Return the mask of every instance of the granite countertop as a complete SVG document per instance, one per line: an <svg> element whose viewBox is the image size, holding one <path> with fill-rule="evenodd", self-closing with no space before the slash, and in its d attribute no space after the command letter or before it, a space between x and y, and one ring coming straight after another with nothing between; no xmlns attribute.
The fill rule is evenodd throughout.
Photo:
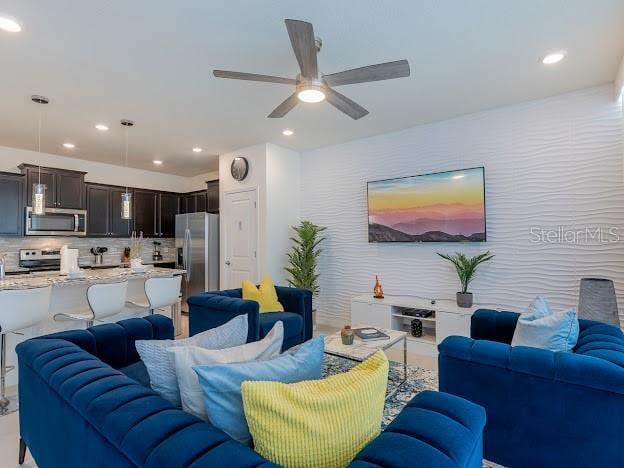
<svg viewBox="0 0 624 468"><path fill-rule="evenodd" d="M122 267L127 267L129 263L113 262L107 262L100 264L96 264L92 262L79 262L79 267L87 269L110 269ZM8 267L6 271L7 275L11 275L28 274L31 270L28 268L18 266ZM164 259L159 261L149 260L143 260L141 264L145 265L175 264L175 259Z"/></svg>
<svg viewBox="0 0 624 468"><path fill-rule="evenodd" d="M128 268L111 268L105 269L83 270L84 276L77 278L72 278L68 276L62 276L57 272L16 275L7 276L5 280L0 280L0 290L7 289L29 289L51 285L60 287L80 285L86 285L134 279L145 279L159 277L166 277L178 275L185 273L185 270L154 267L148 267L147 271L140 273L134 273Z"/></svg>

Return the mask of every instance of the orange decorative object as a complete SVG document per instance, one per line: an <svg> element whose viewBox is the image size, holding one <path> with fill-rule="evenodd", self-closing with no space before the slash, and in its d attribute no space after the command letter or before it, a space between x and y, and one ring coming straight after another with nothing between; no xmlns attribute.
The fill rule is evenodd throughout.
<svg viewBox="0 0 624 468"><path fill-rule="evenodd" d="M384 298L384 293L380 282L379 281L377 274L376 276L376 280L373 292L374 292L374 298Z"/></svg>

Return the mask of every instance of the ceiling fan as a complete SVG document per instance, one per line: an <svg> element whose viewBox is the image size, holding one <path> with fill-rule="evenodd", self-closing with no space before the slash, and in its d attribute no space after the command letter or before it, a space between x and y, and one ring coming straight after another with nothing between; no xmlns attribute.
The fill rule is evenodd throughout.
<svg viewBox="0 0 624 468"><path fill-rule="evenodd" d="M332 88L338 86L406 77L410 75L410 68L407 60L401 60L362 67L328 75L319 74L317 59L317 55L321 47L321 41L315 38L312 24L298 20L286 19L285 21L291 43L301 71L295 79L266 75L220 70L213 70L214 77L292 85L296 87L295 92L270 113L268 118L280 118L286 115L300 101L310 103L320 102L326 99L329 103L355 120L362 118L369 113L365 108Z"/></svg>

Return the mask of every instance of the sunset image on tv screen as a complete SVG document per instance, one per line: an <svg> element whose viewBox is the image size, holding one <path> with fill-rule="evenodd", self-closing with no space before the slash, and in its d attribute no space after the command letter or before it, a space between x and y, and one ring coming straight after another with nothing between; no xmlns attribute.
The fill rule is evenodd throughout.
<svg viewBox="0 0 624 468"><path fill-rule="evenodd" d="M369 242L482 242L486 240L486 230L484 188L484 168L473 168L462 170L371 182L368 183L369 231Z"/></svg>

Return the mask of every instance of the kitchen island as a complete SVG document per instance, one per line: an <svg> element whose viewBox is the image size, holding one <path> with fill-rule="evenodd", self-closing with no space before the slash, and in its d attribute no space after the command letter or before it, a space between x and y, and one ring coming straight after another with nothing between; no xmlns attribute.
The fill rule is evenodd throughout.
<svg viewBox="0 0 624 468"><path fill-rule="evenodd" d="M70 329L85 328L85 322L79 321L55 321L52 316L62 312L76 314L86 313L90 310L87 302L86 293L89 286L93 284L121 281L128 281L127 301L147 302L144 290L145 281L150 278L167 277L185 274L184 270L148 266L147 271L136 273L128 268L117 268L81 270L85 274L78 278L61 275L57 272L34 273L21 275L11 275L0 281L0 291L10 289L28 289L48 286L52 286L50 305L46 319L38 325L29 329L19 330L24 335L9 334L7 346L8 364L13 365L17 364L14 348L20 342L30 338L54 332ZM122 313L111 317L106 322L115 322L122 319L138 316L130 313ZM17 381L17 371L12 371L7 376L7 385L14 385ZM155 311L171 317L172 312L168 308ZM177 310L182 310L178 305Z"/></svg>

